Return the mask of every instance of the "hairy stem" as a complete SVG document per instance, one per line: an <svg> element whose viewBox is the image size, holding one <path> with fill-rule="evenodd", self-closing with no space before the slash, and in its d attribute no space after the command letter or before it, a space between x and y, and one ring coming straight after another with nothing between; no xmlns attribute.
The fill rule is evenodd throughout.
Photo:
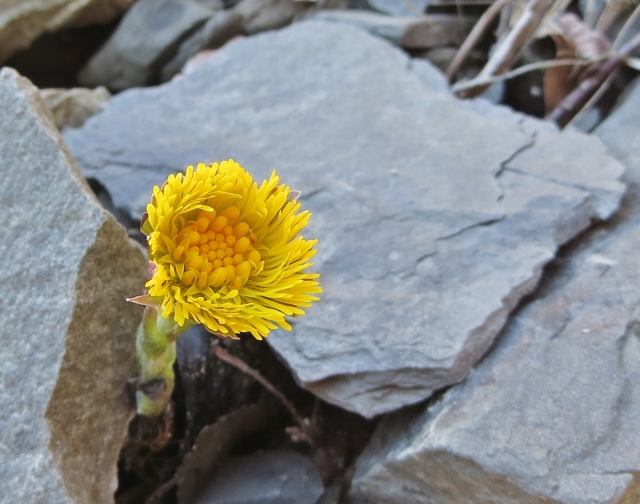
<svg viewBox="0 0 640 504"><path fill-rule="evenodd" d="M155 417L162 414L169 402L175 383L173 367L176 357L176 339L190 326L187 322L181 327L172 319L162 317L161 310L154 306L146 306L143 315L143 319L136 333L136 351L141 374L136 393L137 414Z"/></svg>

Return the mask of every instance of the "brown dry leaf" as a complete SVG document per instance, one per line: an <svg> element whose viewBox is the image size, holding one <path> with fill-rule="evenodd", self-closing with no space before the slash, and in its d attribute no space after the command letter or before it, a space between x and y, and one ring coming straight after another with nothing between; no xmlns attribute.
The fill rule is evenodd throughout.
<svg viewBox="0 0 640 504"><path fill-rule="evenodd" d="M568 13L559 18L557 25L562 33L551 36L556 46L556 59L574 59L578 58L588 60L597 58L611 49L611 44L601 32L590 29L576 14ZM543 82L546 114L550 113L580 82L585 67L565 66L549 68L545 73Z"/></svg>
<svg viewBox="0 0 640 504"><path fill-rule="evenodd" d="M574 89L577 83L577 73L574 66L558 66L547 69L543 78L543 83L545 107L545 115L555 108L562 100L566 96ZM550 35L556 46L556 59L572 59L576 57L576 47L568 40L560 35Z"/></svg>

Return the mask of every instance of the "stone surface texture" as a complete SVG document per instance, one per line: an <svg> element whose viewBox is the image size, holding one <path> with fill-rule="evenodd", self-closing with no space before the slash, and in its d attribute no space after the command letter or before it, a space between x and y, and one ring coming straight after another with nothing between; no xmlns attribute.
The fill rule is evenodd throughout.
<svg viewBox="0 0 640 504"><path fill-rule="evenodd" d="M78 127L82 125L87 118L101 111L112 96L105 87L99 87L94 89L81 88L63 89L41 89L40 93L42 97L53 116L56 125L60 130L64 127Z"/></svg>
<svg viewBox="0 0 640 504"><path fill-rule="evenodd" d="M67 28L108 22L123 12L132 4L134 0L3 0L0 4L0 64L8 60L10 56L20 50L28 47L36 38L45 33Z"/></svg>
<svg viewBox="0 0 640 504"><path fill-rule="evenodd" d="M303 11L305 7L304 2L300 2L288 0L241 0L233 9L236 13L241 15L242 19L242 24L244 32L249 35L268 30L281 28L291 23L295 16Z"/></svg>
<svg viewBox="0 0 640 504"><path fill-rule="evenodd" d="M96 201L66 148L37 89L11 69L0 70L0 198L3 210L3 224L0 230L0 252L3 258L0 279L5 293L0 299L0 474L1 503L113 503L119 453L126 434L130 411L125 390L126 380L136 375L134 336L141 314L140 308L126 303L125 297L140 292L144 285L146 262L143 251L128 240L125 230Z"/></svg>
<svg viewBox="0 0 640 504"><path fill-rule="evenodd" d="M640 467L640 371L640 255L640 122L637 112L640 102L640 86L636 86L627 102L597 129L597 134L627 169L624 177L630 188L622 208L610 222L589 233L558 260L536 294L510 321L494 350L463 383L452 388L433 406L405 412L384 420L360 459L352 487L352 503L447 503L472 502L481 504L538 503L595 504L639 502L640 482L636 476Z"/></svg>
<svg viewBox="0 0 640 504"><path fill-rule="evenodd" d="M258 452L250 455L229 458L207 488L203 492L196 501L196 504L251 504L255 503L268 504L315 504L324 491L322 481L312 461L308 458L296 452Z"/></svg>
<svg viewBox="0 0 640 504"><path fill-rule="evenodd" d="M169 61L182 41L208 20L214 12L203 5L187 0L139 0L128 11L116 30L108 41L92 58L79 75L79 81L83 86L92 87L103 85L112 90L117 91L147 84L154 80L159 80L162 66Z"/></svg>
<svg viewBox="0 0 640 504"><path fill-rule="evenodd" d="M243 32L242 24L243 16L233 10L227 10L216 12L203 26L184 41L181 44L173 58L162 68L161 79L164 83L169 80L175 75L181 72L188 60L204 50L219 48L234 37L239 35Z"/></svg>
<svg viewBox="0 0 640 504"><path fill-rule="evenodd" d="M596 139L574 132L557 133L553 127L482 102L468 104L427 86L424 67L416 75L409 59L388 43L355 28L311 21L231 43L186 77L155 89L131 90L114 97L102 113L89 119L81 129L66 131L65 138L87 176L96 177L111 191L115 204L139 216L148 201L152 185L162 183L168 173L183 169L187 164L234 158L261 180L275 168L285 183L302 191L301 203L314 214L304 236L319 239L316 261L325 293L303 318L293 320L293 332L278 331L267 340L291 368L300 383L325 400L369 417L423 400L437 390L463 379L489 346L520 299L534 289L545 264L553 258L558 246L588 227L592 219L606 219L615 211L625 187L617 180L623 169Z"/></svg>
<svg viewBox="0 0 640 504"><path fill-rule="evenodd" d="M313 18L318 21L350 25L363 29L396 45L408 49L425 49L452 44L460 46L474 25L476 19L468 16L440 14L425 15L418 17L396 17L372 12L356 10L325 10L318 12Z"/></svg>
<svg viewBox="0 0 640 504"><path fill-rule="evenodd" d="M374 9L384 13L396 16L421 16L430 2L426 0L367 0L369 5Z"/></svg>

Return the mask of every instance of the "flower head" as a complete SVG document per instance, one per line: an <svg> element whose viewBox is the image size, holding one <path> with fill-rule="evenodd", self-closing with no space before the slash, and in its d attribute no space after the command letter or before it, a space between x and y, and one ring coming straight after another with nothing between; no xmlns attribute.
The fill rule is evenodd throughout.
<svg viewBox="0 0 640 504"><path fill-rule="evenodd" d="M316 240L307 240L298 235L308 222L311 214L307 211L298 212L300 207L289 187L278 184L279 178L275 172L259 186L237 162L230 160L206 165L188 166L185 174L170 175L162 188L154 187L152 201L147 207L147 217L141 229L148 235L149 259L156 265L148 284L148 296L162 305L162 316L171 317L181 326L187 321L203 324L208 331L224 336L236 337L238 333L247 332L260 339L278 326L291 330L284 316L300 316L322 290L316 280L319 275L306 272L315 253Z"/></svg>

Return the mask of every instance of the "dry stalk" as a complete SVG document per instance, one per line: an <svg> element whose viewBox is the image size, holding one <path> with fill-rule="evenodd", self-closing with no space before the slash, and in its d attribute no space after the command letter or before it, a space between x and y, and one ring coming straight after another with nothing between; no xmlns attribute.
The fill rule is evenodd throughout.
<svg viewBox="0 0 640 504"><path fill-rule="evenodd" d="M480 82L475 79L468 81L462 81L452 86L452 92L457 93L462 92L477 86L485 84L488 85L522 75L532 71L564 66L588 66L600 61L602 61L607 58L599 57L599 58L587 60L579 59L571 59L549 60L536 62L525 65L503 74L488 78Z"/></svg>
<svg viewBox="0 0 640 504"><path fill-rule="evenodd" d="M475 85L466 89L462 96L467 97L474 97L482 93L489 86L482 83L488 79L504 72L513 65L523 48L531 39L542 22L545 16L554 4L554 0L531 0L525 9L517 23L504 39L499 43L490 59L480 73L472 81Z"/></svg>
<svg viewBox="0 0 640 504"><path fill-rule="evenodd" d="M625 36L640 14L640 3L633 11L627 19L617 35L615 41L613 42L612 49L615 50L620 47L622 43Z"/></svg>
<svg viewBox="0 0 640 504"><path fill-rule="evenodd" d="M586 7L583 18L585 24L590 28L594 28L597 18L598 14L597 9L596 0L587 0Z"/></svg>
<svg viewBox="0 0 640 504"><path fill-rule="evenodd" d="M482 15L478 20L469 34L457 52L454 58L449 65L446 71L447 78L451 81L460 68L462 64L466 59L471 51L473 49L494 19L502 10L509 0L496 0Z"/></svg>
<svg viewBox="0 0 640 504"><path fill-rule="evenodd" d="M568 121L567 126L568 126L576 122L579 117L596 103L608 88L609 86L616 76L616 73L611 73L605 81L596 91L580 110Z"/></svg>
<svg viewBox="0 0 640 504"><path fill-rule="evenodd" d="M608 32L608 30L624 9L626 4L625 0L612 0L605 3L605 5L594 28L602 33Z"/></svg>
<svg viewBox="0 0 640 504"><path fill-rule="evenodd" d="M317 443L318 434L315 425L308 419L299 414L294 405L272 384L256 370L252 368L239 358L233 356L216 344L213 348L213 352L217 358L235 367L243 373L249 376L258 382L276 397L289 412L298 425L299 430L295 430L296 441L302 440L307 442L310 446L315 447Z"/></svg>
<svg viewBox="0 0 640 504"><path fill-rule="evenodd" d="M610 59L601 63L594 65L593 72L591 76L580 83L577 88L564 98L548 116L547 118L557 124L560 128L564 128L579 111L586 107L590 100L601 87L605 86L607 82L611 82L623 64L625 59L631 55L640 45L640 35L639 33L626 44Z"/></svg>

